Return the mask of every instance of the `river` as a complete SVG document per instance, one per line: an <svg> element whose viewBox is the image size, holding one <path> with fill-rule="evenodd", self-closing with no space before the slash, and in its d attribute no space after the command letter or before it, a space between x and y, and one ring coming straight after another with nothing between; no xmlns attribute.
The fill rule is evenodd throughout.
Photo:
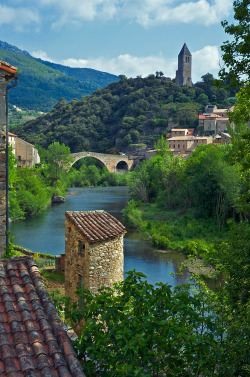
<svg viewBox="0 0 250 377"><path fill-rule="evenodd" d="M120 221L122 221L121 210L125 207L129 197L128 187L98 187L96 188L74 188L70 189L64 203L52 205L47 212L35 217L30 217L23 221L15 222L10 224L10 232L14 237L14 244L22 246L36 252L40 252L55 255L64 253L65 247L64 230L65 232L65 211L76 211L105 210L114 216ZM180 253L172 251L163 254L153 249L151 245L150 241L146 240L143 235L132 229L128 229L127 233L124 238L124 271L134 270L142 272L146 275L149 283L154 284L158 282L168 283L174 286L188 282L189 275L186 271L181 275L170 275L168 274L178 272L180 265L185 259L184 255Z"/></svg>

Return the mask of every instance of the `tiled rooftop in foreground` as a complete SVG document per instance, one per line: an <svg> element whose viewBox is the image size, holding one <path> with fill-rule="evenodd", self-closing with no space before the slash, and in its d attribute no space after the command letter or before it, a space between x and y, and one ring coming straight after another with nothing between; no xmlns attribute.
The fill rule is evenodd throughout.
<svg viewBox="0 0 250 377"><path fill-rule="evenodd" d="M85 211L87 212L79 211L68 211L64 214L69 220L89 243L104 241L118 236L126 233L126 228L114 217L108 213L102 210L98 211Z"/></svg>
<svg viewBox="0 0 250 377"><path fill-rule="evenodd" d="M85 377L84 373L73 349L71 343L57 312L42 281L40 273L33 259L29 257L17 257L4 260L0 260L0 377Z"/></svg>

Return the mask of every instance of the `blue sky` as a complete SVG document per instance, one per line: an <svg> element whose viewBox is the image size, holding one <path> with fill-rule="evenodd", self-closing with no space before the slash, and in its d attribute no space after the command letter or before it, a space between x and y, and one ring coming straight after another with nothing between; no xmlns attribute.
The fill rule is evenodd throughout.
<svg viewBox="0 0 250 377"><path fill-rule="evenodd" d="M193 82L200 80L200 76L209 72L216 75L222 62L220 58L220 47L224 41L228 39L220 23L225 19L232 21L233 17L233 0L7 0L0 0L0 40L5 41L29 52L36 57L75 67L83 67L92 68L119 75L124 73L127 77L144 76L162 70L166 76L174 77L177 66L177 56L185 41L193 56L193 67L192 74Z"/></svg>

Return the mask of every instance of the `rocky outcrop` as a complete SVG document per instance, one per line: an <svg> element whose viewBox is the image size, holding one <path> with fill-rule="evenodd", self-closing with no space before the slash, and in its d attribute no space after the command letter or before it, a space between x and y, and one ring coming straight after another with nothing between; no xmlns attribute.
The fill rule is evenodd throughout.
<svg viewBox="0 0 250 377"><path fill-rule="evenodd" d="M54 196L51 198L51 202L54 203L61 203L65 202L65 197L61 196Z"/></svg>

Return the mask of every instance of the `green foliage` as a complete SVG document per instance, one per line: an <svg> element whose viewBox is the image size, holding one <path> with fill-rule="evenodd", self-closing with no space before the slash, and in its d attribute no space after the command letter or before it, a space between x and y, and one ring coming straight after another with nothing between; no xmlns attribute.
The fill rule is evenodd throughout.
<svg viewBox="0 0 250 377"><path fill-rule="evenodd" d="M34 120L14 128L13 132L28 141L46 148L55 141L70 147L72 153L80 151L89 150L105 153L112 148L125 149L132 144L139 144L143 143L152 148L161 135L165 135L171 121L179 124L180 127L198 127L198 112L203 110L206 101L201 101L207 96L209 101L223 107L228 106L226 100L230 93L225 91L224 96L213 87L213 76L203 76L204 81L193 87L180 87L171 82L162 81L154 76L146 78L124 79L97 91L92 96L85 96L78 100L74 100L69 103L61 99L51 112Z"/></svg>
<svg viewBox="0 0 250 377"><path fill-rule="evenodd" d="M124 220L128 226L135 227L139 227L142 223L142 212L140 208L139 208L141 204L142 203L134 201L133 199L129 201L127 206L126 208L122 210Z"/></svg>
<svg viewBox="0 0 250 377"><path fill-rule="evenodd" d="M234 3L234 18L236 22L235 24L229 24L227 20L222 22L225 32L231 36L230 41L228 40L221 45L222 55L225 65L219 72L220 77L223 82L227 81L230 86L238 86L245 78L250 79L250 56L249 52L250 38L250 32L249 28L250 18L250 7L249 0L236 0Z"/></svg>
<svg viewBox="0 0 250 377"><path fill-rule="evenodd" d="M131 226L137 227L149 236L156 247L181 250L188 254L197 255L204 257L213 251L215 243L224 238L228 229L227 220L231 217L237 219L242 215L245 219L248 209L249 185L247 181L249 168L245 168L245 174L240 177L239 171L241 166L246 162L246 167L249 167L248 161L249 151L244 139L240 139L237 145L243 145L240 157L238 148L227 145L210 145L197 147L188 160L173 156L165 148L164 139L158 143L159 152L156 157L142 163L131 173L130 190L133 200L129 202L127 208L123 211L125 220Z"/></svg>
<svg viewBox="0 0 250 377"><path fill-rule="evenodd" d="M52 185L59 181L68 170L70 166L70 162L72 161L70 157L71 151L70 153L70 148L64 145L64 144L61 145L57 142L53 142L48 148L46 156L47 163L46 176L48 178Z"/></svg>
<svg viewBox="0 0 250 377"><path fill-rule="evenodd" d="M56 281L63 282L65 281L65 277L64 274L60 271L55 271L43 270L41 271L40 271L42 276L51 280Z"/></svg>
<svg viewBox="0 0 250 377"><path fill-rule="evenodd" d="M243 375L247 361L247 345L245 340L242 344L242 349L240 353L239 344L243 339L244 325L237 320L238 334L235 325L235 316L231 314L227 307L225 298L220 301L221 297L215 293L208 290L206 286L200 282L190 290L190 286L180 286L174 289L169 285L160 283L154 286L147 283L145 275L133 272L127 272L127 278L122 282L115 285L114 289L102 288L96 295L84 289L78 291L79 303L72 303L69 298L61 300L56 293L53 301L60 312L64 309L66 318L73 327L84 317L84 321L80 335L74 345L79 359L83 361L83 368L87 377L98 376L102 377L167 376L214 376Z"/></svg>

